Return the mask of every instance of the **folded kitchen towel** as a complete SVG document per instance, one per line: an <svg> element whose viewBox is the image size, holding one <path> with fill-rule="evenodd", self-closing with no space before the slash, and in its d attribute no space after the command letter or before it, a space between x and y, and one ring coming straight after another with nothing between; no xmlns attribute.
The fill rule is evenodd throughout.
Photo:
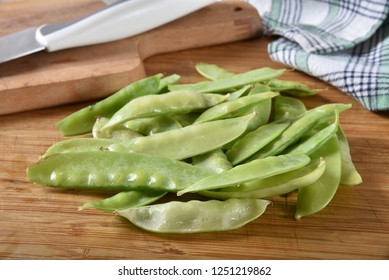
<svg viewBox="0 0 389 280"><path fill-rule="evenodd" d="M263 21L265 34L281 36L269 44L268 49L271 59L305 72L331 84L355 98L370 111L389 111L389 1L382 0L246 0L257 8Z"/></svg>

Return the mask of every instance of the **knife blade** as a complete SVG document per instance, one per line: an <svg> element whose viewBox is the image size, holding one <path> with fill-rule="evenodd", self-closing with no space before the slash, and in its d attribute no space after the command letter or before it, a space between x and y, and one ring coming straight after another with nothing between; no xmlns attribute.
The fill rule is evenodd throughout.
<svg viewBox="0 0 389 280"><path fill-rule="evenodd" d="M215 0L198 0L194 1L170 0L132 0L116 2L86 17L73 21L61 23L48 24L37 27L31 27L15 33L0 37L0 63L8 61L37 52L45 50L52 52L60 50L109 42L133 36L147 31L191 13L217 1Z"/></svg>

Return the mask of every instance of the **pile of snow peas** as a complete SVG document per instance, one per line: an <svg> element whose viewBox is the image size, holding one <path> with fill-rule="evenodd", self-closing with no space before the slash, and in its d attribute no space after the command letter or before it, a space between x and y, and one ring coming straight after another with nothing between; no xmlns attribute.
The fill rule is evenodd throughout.
<svg viewBox="0 0 389 280"><path fill-rule="evenodd" d="M352 161L348 142L340 124L340 113L350 108L350 104L325 104L308 110L299 97L318 93L300 82L279 80L285 69L260 68L243 73L233 73L214 64L198 63L195 68L205 81L191 84L180 84L180 75L163 76L159 74L134 82L107 98L67 116L56 125L66 139L53 144L38 161L27 168L27 176L32 182L42 185L69 189L109 190L115 195L96 201L86 202L80 209L94 208L115 213L126 218L137 226L148 231L164 233L187 233L231 230L243 226L261 216L274 197L297 192L295 219L316 213L328 205L340 185L359 185L362 180ZM195 199L185 199L188 193L197 195Z"/></svg>

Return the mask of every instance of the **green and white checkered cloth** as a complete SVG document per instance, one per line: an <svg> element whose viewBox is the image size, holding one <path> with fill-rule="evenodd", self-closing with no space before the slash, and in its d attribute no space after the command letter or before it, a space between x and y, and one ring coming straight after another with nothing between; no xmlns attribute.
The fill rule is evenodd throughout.
<svg viewBox="0 0 389 280"><path fill-rule="evenodd" d="M269 56L275 61L285 64L319 78L333 85L356 99L366 108L371 111L389 111L389 1L380 0L246 0L257 8L264 24L266 34L280 36L268 46Z"/></svg>

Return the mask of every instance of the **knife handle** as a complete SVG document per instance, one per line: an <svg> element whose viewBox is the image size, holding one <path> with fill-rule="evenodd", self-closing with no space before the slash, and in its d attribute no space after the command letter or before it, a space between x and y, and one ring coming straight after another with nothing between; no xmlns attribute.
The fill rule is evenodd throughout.
<svg viewBox="0 0 389 280"><path fill-rule="evenodd" d="M65 49L102 43L109 42L133 36L144 32L174 20L216 2L216 0L198 0L194 1L172 0L130 0L115 3L91 15L78 20L59 24L44 25L39 28L36 33L36 40L45 47L49 52Z"/></svg>

